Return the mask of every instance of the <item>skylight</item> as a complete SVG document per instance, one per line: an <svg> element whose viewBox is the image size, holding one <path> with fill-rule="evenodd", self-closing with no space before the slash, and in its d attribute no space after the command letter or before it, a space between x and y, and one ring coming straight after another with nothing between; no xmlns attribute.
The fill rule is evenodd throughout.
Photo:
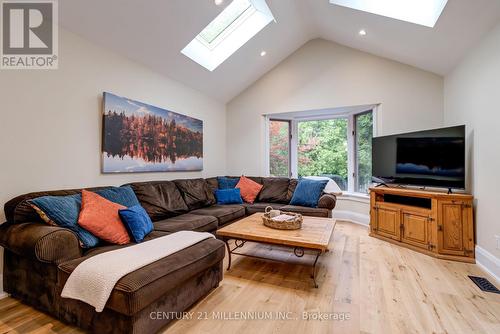
<svg viewBox="0 0 500 334"><path fill-rule="evenodd" d="M199 64L212 71L228 58L249 40L271 22L274 18L265 1L266 0L233 0L222 12L199 33L181 52Z"/></svg>
<svg viewBox="0 0 500 334"><path fill-rule="evenodd" d="M205 28L202 31L197 37L202 39L205 42L209 44L214 42L215 39L220 36L232 26L236 26L238 21L243 20L246 12L250 11L254 12L256 10L252 6L248 0L236 0L232 3L215 19Z"/></svg>
<svg viewBox="0 0 500 334"><path fill-rule="evenodd" d="M434 27L446 5L448 0L364 0L330 0L330 3L333 4L388 17L433 28Z"/></svg>

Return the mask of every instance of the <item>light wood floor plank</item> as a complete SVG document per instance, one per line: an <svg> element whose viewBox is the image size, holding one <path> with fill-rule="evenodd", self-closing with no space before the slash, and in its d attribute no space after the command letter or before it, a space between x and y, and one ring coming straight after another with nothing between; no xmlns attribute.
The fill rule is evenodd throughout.
<svg viewBox="0 0 500 334"><path fill-rule="evenodd" d="M321 257L318 276L319 289L314 289L310 278L311 268L303 266L234 256L231 270L226 272L220 287L191 309L195 315L208 315L206 320L180 320L167 327L165 333L193 333L282 334L303 333L312 334L335 333L392 334L409 333L500 333L500 296L481 292L466 275L488 276L476 265L440 260L369 237L366 227L338 221L330 246L331 251ZM66 325L11 298L0 300L0 333L25 333L40 334L81 333L78 329ZM235 312L280 312L293 314L293 319L257 320L219 320L217 316L229 316ZM298 260L287 250L270 246L258 246L248 243L246 250L262 255L299 263L311 260L310 255ZM344 312L350 316L350 321L302 319L302 312L312 315L320 313Z"/></svg>

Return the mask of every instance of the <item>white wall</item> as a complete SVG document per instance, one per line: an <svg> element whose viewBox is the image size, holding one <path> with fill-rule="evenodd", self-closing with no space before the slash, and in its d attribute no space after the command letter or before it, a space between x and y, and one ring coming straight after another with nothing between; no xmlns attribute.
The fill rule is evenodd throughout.
<svg viewBox="0 0 500 334"><path fill-rule="evenodd" d="M477 45L456 69L445 78L444 101L444 120L446 125L467 124L470 168L470 186L476 201L476 236L478 246L485 250L496 258L497 268L500 261L500 250L496 249L494 235L500 235L499 213L498 209L500 202L500 119L499 101L500 94L500 24ZM500 276L500 272L496 272L497 276Z"/></svg>
<svg viewBox="0 0 500 334"><path fill-rule="evenodd" d="M378 114L377 125L379 135L441 126L443 121L443 79L439 76L419 69L323 40L312 40L306 44L261 78L227 105L227 149L228 161L227 168L229 174L264 174L264 141L265 135L263 114L308 110L381 103Z"/></svg>
<svg viewBox="0 0 500 334"><path fill-rule="evenodd" d="M42 190L103 185L119 185L130 181L180 178L221 175L226 173L225 130L225 105L175 81L155 73L145 67L95 45L69 32L60 30L60 54L59 69L51 71L0 71L0 152L1 162L0 185L0 206L13 197L23 193ZM100 170L102 91L110 92L204 120L204 171L187 173L162 173L101 175ZM4 211L0 210L0 223L5 220Z"/></svg>

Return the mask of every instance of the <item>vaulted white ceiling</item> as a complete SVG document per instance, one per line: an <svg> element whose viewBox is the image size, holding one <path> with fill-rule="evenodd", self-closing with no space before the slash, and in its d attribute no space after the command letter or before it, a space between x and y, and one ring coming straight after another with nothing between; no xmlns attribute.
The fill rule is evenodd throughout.
<svg viewBox="0 0 500 334"><path fill-rule="evenodd" d="M442 75L447 74L480 39L486 33L500 21L500 0L449 0L434 29L329 4L329 0L266 0L276 19L276 23L271 23L215 70L211 73L179 52L225 7L215 5L213 0L59 0L60 22L63 27L107 48L145 65L156 71L183 83L223 102L229 101L305 43L313 38L321 38L404 63ZM368 32L363 38L357 34L361 28ZM264 58L259 55L263 49L268 53Z"/></svg>

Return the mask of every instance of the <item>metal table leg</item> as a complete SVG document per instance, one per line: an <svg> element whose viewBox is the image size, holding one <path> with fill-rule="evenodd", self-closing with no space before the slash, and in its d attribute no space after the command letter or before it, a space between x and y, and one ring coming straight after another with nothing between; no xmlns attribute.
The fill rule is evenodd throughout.
<svg viewBox="0 0 500 334"><path fill-rule="evenodd" d="M231 250L229 244L229 239L225 238L223 239L226 245L227 250L228 254L228 265L227 270L230 270L231 264Z"/></svg>
<svg viewBox="0 0 500 334"><path fill-rule="evenodd" d="M316 281L316 265L318 261L319 257L322 253L321 251L318 251L316 255L315 260L312 267L312 272L311 277L313 280L315 289L316 288L318 288L318 285Z"/></svg>

